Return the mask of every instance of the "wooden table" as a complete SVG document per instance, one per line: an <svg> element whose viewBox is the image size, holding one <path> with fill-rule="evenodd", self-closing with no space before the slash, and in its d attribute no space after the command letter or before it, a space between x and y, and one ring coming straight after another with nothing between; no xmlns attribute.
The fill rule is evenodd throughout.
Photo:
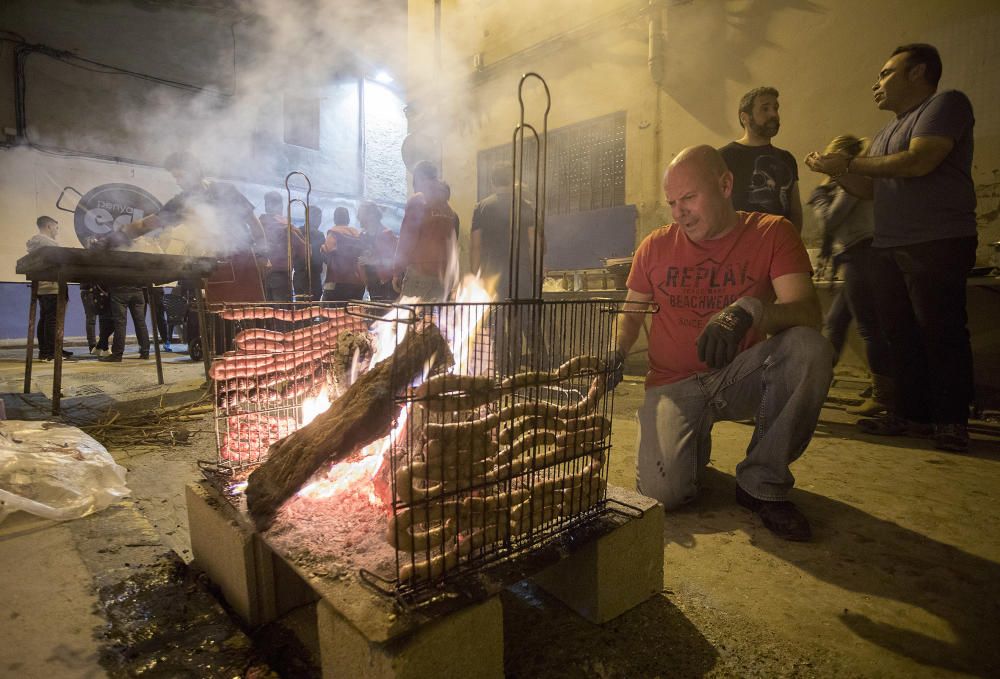
<svg viewBox="0 0 1000 679"><path fill-rule="evenodd" d="M62 353L68 283L97 283L105 285L135 285L148 290L154 286L184 280L195 291L206 376L208 372L209 361L204 299L203 291L207 280L220 262L214 257L192 257L139 252L91 250L81 248L45 247L28 254L17 261L16 272L24 275L31 283L24 385L24 393L30 392L39 281L58 282L59 290L57 297L52 404L52 415L60 414ZM156 318L156 300L151 294L147 294L151 308L152 324L152 342L155 352L158 381L164 383Z"/></svg>

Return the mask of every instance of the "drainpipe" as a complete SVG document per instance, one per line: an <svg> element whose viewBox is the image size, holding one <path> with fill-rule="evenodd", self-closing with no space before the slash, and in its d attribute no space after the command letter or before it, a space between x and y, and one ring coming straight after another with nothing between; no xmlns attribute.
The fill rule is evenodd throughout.
<svg viewBox="0 0 1000 679"><path fill-rule="evenodd" d="M435 98L437 102L441 101L440 90L441 74L441 51L442 35L441 31L442 11L442 0L434 0L434 29L435 51L435 83L440 93ZM437 163L439 172L443 176L444 171L443 164L443 150L442 129L436 128L433 135L436 140L437 149ZM436 104L440 107L440 103ZM439 123L439 119L435 122Z"/></svg>
<svg viewBox="0 0 1000 679"><path fill-rule="evenodd" d="M435 59L435 76L440 78L441 62L441 17L442 9L441 0L434 0L434 37Z"/></svg>
<svg viewBox="0 0 1000 679"><path fill-rule="evenodd" d="M649 11L650 17L648 25L648 66L651 77L654 83L659 86L663 85L665 72L663 0L649 0Z"/></svg>

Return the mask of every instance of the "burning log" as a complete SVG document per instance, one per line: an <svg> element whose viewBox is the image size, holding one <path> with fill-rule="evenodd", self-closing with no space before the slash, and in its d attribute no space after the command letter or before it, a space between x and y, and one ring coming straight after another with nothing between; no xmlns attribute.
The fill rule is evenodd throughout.
<svg viewBox="0 0 1000 679"><path fill-rule="evenodd" d="M270 447L266 461L249 476L246 493L250 515L260 531L266 529L283 503L293 494L325 463L342 459L361 447L389 434L395 409L394 398L422 373L427 363L432 360L438 365L450 364L453 359L447 343L435 325L428 323L410 329L391 357L379 363L358 378L346 392L312 422Z"/></svg>

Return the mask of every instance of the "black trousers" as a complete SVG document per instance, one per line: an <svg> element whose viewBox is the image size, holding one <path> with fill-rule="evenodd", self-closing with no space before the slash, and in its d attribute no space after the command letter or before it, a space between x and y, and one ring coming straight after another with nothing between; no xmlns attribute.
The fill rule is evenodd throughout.
<svg viewBox="0 0 1000 679"><path fill-rule="evenodd" d="M913 245L873 249L878 259L874 289L883 331L889 346L899 397L897 415L916 421L943 424L966 423L974 389L973 363L966 305L966 281L969 270L974 266L977 241L976 237L945 239Z"/></svg>
<svg viewBox="0 0 1000 679"><path fill-rule="evenodd" d="M127 322L126 311L131 315L141 355L149 355L150 349L150 343L149 332L145 322L146 310L146 302L141 288L122 287L111 289L111 304L115 327L111 352L114 356L120 356L124 354Z"/></svg>
<svg viewBox="0 0 1000 679"><path fill-rule="evenodd" d="M163 287L155 287L151 288L155 300L157 316L151 321L156 323L156 328L161 342L169 342L170 338L168 331L166 312L163 302L165 294Z"/></svg>
<svg viewBox="0 0 1000 679"><path fill-rule="evenodd" d="M824 322L824 333L832 343L838 360L846 340L851 319L857 320L858 331L864 343L867 362L872 373L887 376L892 374L892 359L880 326L879 314L874 295L874 278L878 265L878 258L872 249L870 240L866 240L851 247L836 257L835 266L841 268L844 284L831 305Z"/></svg>
<svg viewBox="0 0 1000 679"><path fill-rule="evenodd" d="M96 325L98 312L97 311L93 290L89 287L85 287L81 285L80 290L81 301L85 315L85 328L87 339L89 349L93 349L97 343Z"/></svg>
<svg viewBox="0 0 1000 679"><path fill-rule="evenodd" d="M291 290L287 271L270 271L265 278L265 296L268 301L272 301L287 302L291 301Z"/></svg>
<svg viewBox="0 0 1000 679"><path fill-rule="evenodd" d="M114 317L110 308L98 314L98 326L99 334L96 346L98 350L109 351L109 340L115 331Z"/></svg>
<svg viewBox="0 0 1000 679"><path fill-rule="evenodd" d="M342 301L357 300L361 299L365 291L365 284L353 284L337 283L335 288L331 290L324 290L322 294L322 301Z"/></svg>
<svg viewBox="0 0 1000 679"><path fill-rule="evenodd" d="M37 297L39 305L39 315L37 323L37 331L38 353L39 358L54 358L57 299L57 294L42 294Z"/></svg>

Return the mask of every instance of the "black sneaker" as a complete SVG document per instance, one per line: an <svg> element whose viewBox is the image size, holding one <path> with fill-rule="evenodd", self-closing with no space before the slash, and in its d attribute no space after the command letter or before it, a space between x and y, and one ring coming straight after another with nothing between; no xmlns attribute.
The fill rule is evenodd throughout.
<svg viewBox="0 0 1000 679"><path fill-rule="evenodd" d="M140 359L147 360L150 358L150 354L148 353L144 353L146 354L140 354L139 357Z"/></svg>
<svg viewBox="0 0 1000 679"><path fill-rule="evenodd" d="M113 355L104 356L97 359L101 362L122 362L122 355L116 355L112 354Z"/></svg>
<svg viewBox="0 0 1000 679"><path fill-rule="evenodd" d="M805 542L811 540L812 536L811 529L808 521L792 502L786 500L776 501L766 501L755 498L737 485L736 496L737 502L760 517L765 527L778 537L785 540Z"/></svg>
<svg viewBox="0 0 1000 679"><path fill-rule="evenodd" d="M933 436L935 449L943 450L953 452L967 452L969 445L969 437L966 425L955 423L950 424L938 424L934 425L934 432Z"/></svg>

